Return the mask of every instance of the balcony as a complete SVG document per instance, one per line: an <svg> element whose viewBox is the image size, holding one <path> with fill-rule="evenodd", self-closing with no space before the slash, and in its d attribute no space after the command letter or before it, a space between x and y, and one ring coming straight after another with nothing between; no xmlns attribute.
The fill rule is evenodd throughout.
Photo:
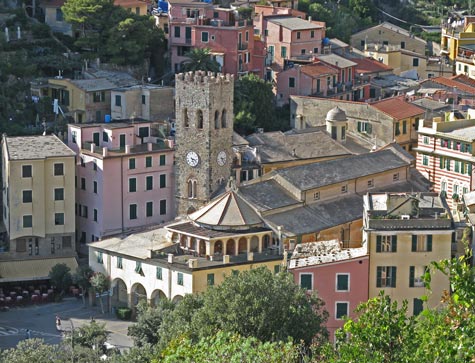
<svg viewBox="0 0 475 363"><path fill-rule="evenodd" d="M240 51L247 50L248 48L248 43L239 43L238 46L238 50Z"/></svg>
<svg viewBox="0 0 475 363"><path fill-rule="evenodd" d="M95 145L92 141L83 142L82 146L82 150L90 152L96 154L100 154L104 156L109 155L132 154L170 149L171 147L169 140L161 141L156 143L150 142L142 144L132 145L128 145L123 148L108 148L103 146L99 146Z"/></svg>

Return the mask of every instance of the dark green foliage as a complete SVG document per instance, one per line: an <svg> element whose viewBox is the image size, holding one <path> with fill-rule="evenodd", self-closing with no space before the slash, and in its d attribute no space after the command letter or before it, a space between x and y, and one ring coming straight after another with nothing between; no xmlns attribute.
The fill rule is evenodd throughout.
<svg viewBox="0 0 475 363"><path fill-rule="evenodd" d="M117 318L123 320L130 320L131 318L132 310L129 308L117 308L116 313Z"/></svg>
<svg viewBox="0 0 475 363"><path fill-rule="evenodd" d="M220 65L213 59L211 57L210 49L206 48L194 48L189 52L184 55L189 58L188 60L183 62L183 67L184 71L207 71L218 72L220 69Z"/></svg>
<svg viewBox="0 0 475 363"><path fill-rule="evenodd" d="M73 334L73 345L78 345L87 348L101 349L107 339L108 334L105 328L105 323L100 323L92 322L89 324L87 324L78 328L74 329Z"/></svg>
<svg viewBox="0 0 475 363"><path fill-rule="evenodd" d="M67 289L72 285L72 276L70 272L70 268L65 264L55 264L49 273L49 277L52 285L56 288L56 291L62 295L65 291Z"/></svg>

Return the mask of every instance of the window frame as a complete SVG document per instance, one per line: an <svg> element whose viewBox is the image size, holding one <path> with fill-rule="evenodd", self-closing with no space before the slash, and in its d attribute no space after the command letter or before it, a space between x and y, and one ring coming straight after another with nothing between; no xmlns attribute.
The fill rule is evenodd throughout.
<svg viewBox="0 0 475 363"><path fill-rule="evenodd" d="M344 317L348 317L349 315L349 307L350 305L348 301L335 301L335 320L344 320ZM344 315L339 315L338 312L338 306L343 304L346 305L346 314Z"/></svg>
<svg viewBox="0 0 475 363"><path fill-rule="evenodd" d="M153 186L154 182L153 179L153 175L147 175L145 178L145 189L146 191L150 191L153 190Z"/></svg>
<svg viewBox="0 0 475 363"><path fill-rule="evenodd" d="M54 163L53 168L54 172L53 175L56 176L64 176L64 163Z"/></svg>
<svg viewBox="0 0 475 363"><path fill-rule="evenodd" d="M128 161L128 165L129 163L128 168L129 170L133 170L136 169L136 159L134 158L129 158Z"/></svg>
<svg viewBox="0 0 475 363"><path fill-rule="evenodd" d="M349 292L350 290L350 274L348 273L336 273L335 278L335 291L338 292ZM347 283L347 288L345 289L340 289L339 286L339 277L345 277L347 278L346 285Z"/></svg>
<svg viewBox="0 0 475 363"><path fill-rule="evenodd" d="M177 275L177 285L182 286L184 286L184 277L182 272L178 272Z"/></svg>
<svg viewBox="0 0 475 363"><path fill-rule="evenodd" d="M33 216L31 215L23 215L22 218L22 228L33 228ZM29 220L28 219L30 220L30 223L24 223Z"/></svg>
<svg viewBox="0 0 475 363"><path fill-rule="evenodd" d="M54 214L54 220L55 226L61 226L65 224L65 213L63 212L58 212Z"/></svg>
<svg viewBox="0 0 475 363"><path fill-rule="evenodd" d="M54 188L54 200L57 201L64 201L64 188Z"/></svg>
<svg viewBox="0 0 475 363"><path fill-rule="evenodd" d="M314 274L310 272L309 273L305 272L301 273L299 273L299 286L307 291L313 291L313 286ZM305 276L309 276L310 278L310 289L306 289L306 287L302 285L302 277L304 277Z"/></svg>
<svg viewBox="0 0 475 363"><path fill-rule="evenodd" d="M138 218L137 208L137 204L136 203L133 203L129 204L129 220L137 220Z"/></svg>
<svg viewBox="0 0 475 363"><path fill-rule="evenodd" d="M128 191L129 193L133 193L137 192L137 178L135 177L129 177L128 182Z"/></svg>
<svg viewBox="0 0 475 363"><path fill-rule="evenodd" d="M22 203L32 203L32 197L33 191L30 189L26 190L22 190ZM28 198L25 198L26 197Z"/></svg>

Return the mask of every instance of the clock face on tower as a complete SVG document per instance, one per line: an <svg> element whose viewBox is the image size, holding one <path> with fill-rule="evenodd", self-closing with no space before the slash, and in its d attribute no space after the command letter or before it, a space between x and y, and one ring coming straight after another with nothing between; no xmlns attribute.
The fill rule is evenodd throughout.
<svg viewBox="0 0 475 363"><path fill-rule="evenodd" d="M189 165L193 167L197 166L199 161L199 157L197 153L193 151L189 151L186 155L186 160Z"/></svg>
<svg viewBox="0 0 475 363"><path fill-rule="evenodd" d="M217 161L218 165L222 166L226 164L227 155L226 154L224 151L220 151L217 156Z"/></svg>

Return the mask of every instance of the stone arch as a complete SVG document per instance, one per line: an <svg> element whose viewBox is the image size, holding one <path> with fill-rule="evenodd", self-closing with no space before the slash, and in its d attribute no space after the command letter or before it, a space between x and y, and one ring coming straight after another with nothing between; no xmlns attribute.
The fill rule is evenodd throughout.
<svg viewBox="0 0 475 363"><path fill-rule="evenodd" d="M259 237L255 236L252 236L250 243L250 251L253 252L258 252L259 250Z"/></svg>
<svg viewBox="0 0 475 363"><path fill-rule="evenodd" d="M247 251L247 239L246 237L242 237L239 239L238 246L238 253L246 253Z"/></svg>
<svg viewBox="0 0 475 363"><path fill-rule="evenodd" d="M229 255L234 255L235 253L235 247L236 243L234 239L229 239L226 243L226 254Z"/></svg>
<svg viewBox="0 0 475 363"><path fill-rule="evenodd" d="M179 295L175 295L172 300L172 303L176 304L182 301L183 300L183 296Z"/></svg>
<svg viewBox="0 0 475 363"><path fill-rule="evenodd" d="M201 130L203 129L204 124L203 115L203 111L201 110L197 110L196 113L196 124L198 129Z"/></svg>
<svg viewBox="0 0 475 363"><path fill-rule="evenodd" d="M221 119L221 126L222 128L226 128L227 126L227 113L226 109L224 109L222 110Z"/></svg>
<svg viewBox="0 0 475 363"><path fill-rule="evenodd" d="M196 241L197 241L195 237L191 237L189 241L189 245L188 247L193 250L197 249L196 248Z"/></svg>
<svg viewBox="0 0 475 363"><path fill-rule="evenodd" d="M202 256L206 255L206 242L203 240L199 240L199 247L198 251L199 255L204 255Z"/></svg>
<svg viewBox="0 0 475 363"><path fill-rule="evenodd" d="M151 297L151 302L152 306L156 307L158 304L160 300L167 299L166 295L165 294L162 290L158 289L157 289L153 291Z"/></svg>
<svg viewBox="0 0 475 363"><path fill-rule="evenodd" d="M189 199L195 199L197 196L197 180L195 179L189 179L187 182L187 194Z"/></svg>
<svg viewBox="0 0 475 363"><path fill-rule="evenodd" d="M171 241L174 243L179 243L180 241L180 235L178 233L174 232L173 232L171 237Z"/></svg>
<svg viewBox="0 0 475 363"><path fill-rule="evenodd" d="M191 206L187 209L187 214L190 214L196 211L195 207Z"/></svg>
<svg viewBox="0 0 475 363"><path fill-rule="evenodd" d="M217 253L221 254L223 251L223 242L220 240L214 242L214 253L217 254Z"/></svg>
<svg viewBox="0 0 475 363"><path fill-rule="evenodd" d="M187 241L187 236L185 235L181 235L180 238L180 245L182 248L186 247Z"/></svg>
<svg viewBox="0 0 475 363"><path fill-rule="evenodd" d="M269 235L267 234L265 235L264 235L262 240L263 248L269 248L270 246L270 241L271 239Z"/></svg>
<svg viewBox="0 0 475 363"><path fill-rule="evenodd" d="M184 127L189 127L189 121L188 112L187 108L184 108L183 111L183 123Z"/></svg>
<svg viewBox="0 0 475 363"><path fill-rule="evenodd" d="M113 280L111 285L113 294L111 298L111 305L117 307L124 307L128 306L128 295L127 286L125 282L121 279L117 278Z"/></svg>
<svg viewBox="0 0 475 363"><path fill-rule="evenodd" d="M219 111L217 109L215 112L215 116L214 120L215 124L215 129L219 129L220 127Z"/></svg>
<svg viewBox="0 0 475 363"><path fill-rule="evenodd" d="M147 293L145 287L140 283L134 283L132 286L131 290L132 300L131 298L132 304L132 306L136 306L141 300L145 300L146 302L147 297Z"/></svg>

